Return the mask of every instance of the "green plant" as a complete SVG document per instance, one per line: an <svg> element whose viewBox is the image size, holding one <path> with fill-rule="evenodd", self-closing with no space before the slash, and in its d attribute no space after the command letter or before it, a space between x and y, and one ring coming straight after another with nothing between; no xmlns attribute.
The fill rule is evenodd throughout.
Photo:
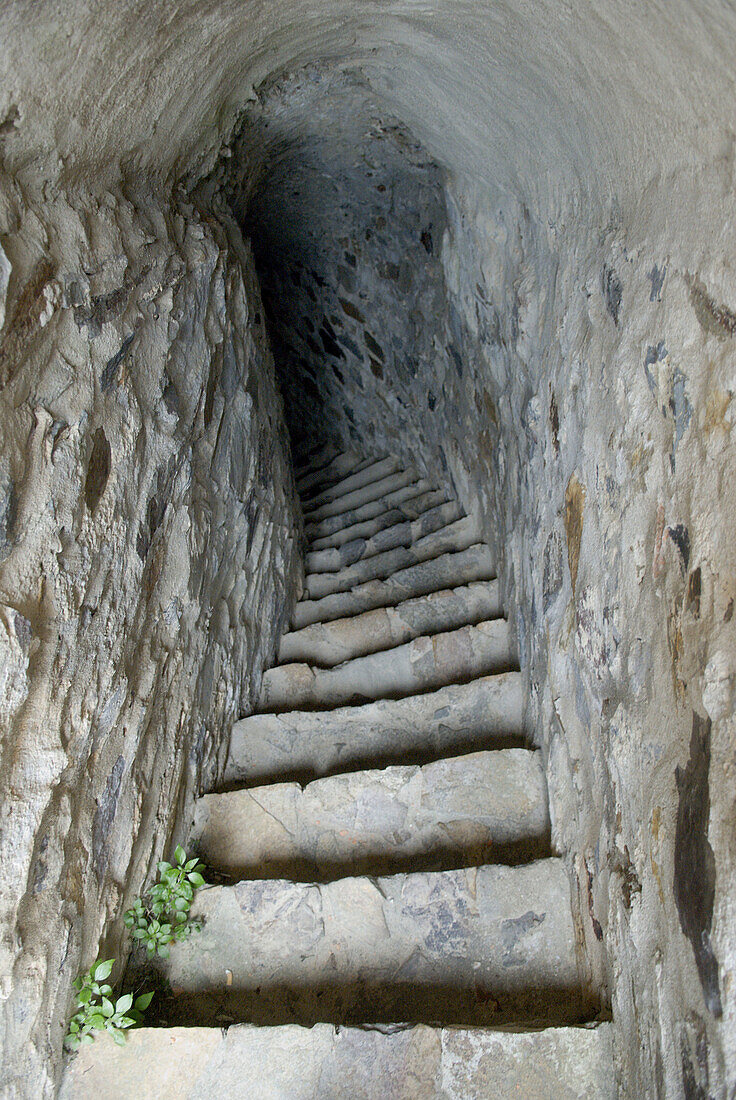
<svg viewBox="0 0 736 1100"><path fill-rule="evenodd" d="M82 1043L91 1043L96 1032L107 1031L119 1046L125 1042L124 1031L141 1023L143 1013L148 1007L153 996L152 992L143 994L134 999L133 994L125 994L115 1001L111 999L112 987L106 980L110 976L114 963L114 959L95 962L90 969L78 977L73 984L76 991L76 1010L70 1022L64 1045L71 1051L77 1050Z"/></svg>
<svg viewBox="0 0 736 1100"><path fill-rule="evenodd" d="M137 898L132 906L124 915L124 922L131 931L132 937L145 947L148 957L152 958L157 954L165 959L169 954L169 946L172 942L184 940L193 932L201 930L201 923L188 919L195 889L205 884L201 873L204 868L196 858L187 861L186 851L178 845L174 854L174 865L165 861L158 862L159 880L144 897Z"/></svg>

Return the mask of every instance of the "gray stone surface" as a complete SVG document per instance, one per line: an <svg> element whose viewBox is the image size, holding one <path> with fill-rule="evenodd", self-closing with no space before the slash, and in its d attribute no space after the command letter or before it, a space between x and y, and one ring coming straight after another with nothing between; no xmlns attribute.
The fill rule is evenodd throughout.
<svg viewBox="0 0 736 1100"><path fill-rule="evenodd" d="M278 715L253 715L234 723L223 781L256 783L277 777L306 776L312 778L333 771L447 754L524 741L522 675L513 672L474 680L466 685L455 685L404 700L387 700L325 712L289 712Z"/></svg>
<svg viewBox="0 0 736 1100"><path fill-rule="evenodd" d="M463 517L443 528L427 534L420 534L408 545L385 550L351 564L347 563L340 571L316 572L307 571L304 586L305 598L318 599L336 592L345 591L373 579L383 579L402 569L440 556L444 553L462 551L477 543L479 536L476 521L470 517Z"/></svg>
<svg viewBox="0 0 736 1100"><path fill-rule="evenodd" d="M308 551L304 563L305 573L336 572L355 562L400 546L408 546L424 536L452 524L463 517L462 507L456 502L449 502L437 508L431 509L413 521L399 519L394 525L378 529L367 538L359 536L342 543L339 547Z"/></svg>
<svg viewBox="0 0 736 1100"><path fill-rule="evenodd" d="M314 535L310 544L314 551L328 547L340 547L346 542L358 539L368 539L387 528L396 524L414 520L446 504L454 510L458 507L457 502L447 500L447 491L442 489L428 491L398 504L391 505L371 519L355 522L348 526L322 536Z"/></svg>
<svg viewBox="0 0 736 1100"><path fill-rule="evenodd" d="M73 979L104 950L119 959L114 978L119 981L126 952L122 914L181 832L196 793L216 780L227 748L221 734L254 700L262 667L272 656L286 606L296 588L298 511L271 354L259 318L263 309L250 252L234 222L144 185L134 199L122 193L55 195L38 204L9 182L0 172L0 236L13 266L0 338L0 786L3 855L0 874L0 1095L11 1098L51 1096Z"/></svg>
<svg viewBox="0 0 736 1100"><path fill-rule="evenodd" d="M313 459L312 463L301 468L296 477L296 484L299 494L308 497L310 493L316 493L324 486L331 484L370 462L354 452L340 452L321 462L319 455Z"/></svg>
<svg viewBox="0 0 736 1100"><path fill-rule="evenodd" d="M282 635L279 645L279 662L299 661L322 667L328 667L349 659L404 643L423 634L430 634L501 616L503 612L498 581L477 582L447 590L442 590L386 608L381 608L351 617L316 624Z"/></svg>
<svg viewBox="0 0 736 1100"><path fill-rule="evenodd" d="M286 664L267 670L262 679L259 710L276 712L285 710L336 707L357 700L401 697L435 690L450 683L461 683L477 677L512 669L516 662L508 624L504 619L494 619L454 630L416 638L406 644L353 659L330 669L315 668L303 663Z"/></svg>
<svg viewBox="0 0 736 1100"><path fill-rule="evenodd" d="M360 522L378 517L386 511L415 501L419 498L426 498L428 494L437 492L435 483L425 477L390 492L385 492L379 497L360 506L317 521L306 520L305 531L310 539L315 539L332 534ZM442 497L437 502L448 498L448 494L445 490Z"/></svg>
<svg viewBox="0 0 736 1100"><path fill-rule="evenodd" d="M373 878L343 878L320 885L278 880L256 880L198 891L192 912L205 922L201 932L172 947L170 959L155 962L173 994L159 1009L167 1023L239 1022L274 1023L436 1021L461 1024L577 1022L586 1016L593 1002L581 983L576 952L576 935L571 913L569 880L561 859L547 859L517 867L485 866L440 872L421 872Z"/></svg>
<svg viewBox="0 0 736 1100"><path fill-rule="evenodd" d="M732 148L736 11L722 0L629 4L584 0L441 0L363 4L302 0L240 0L7 1L0 30L0 241L10 264L1 355L0 554L14 563L2 586L3 851L9 853L2 935L3 1089L51 1096L67 990L77 966L90 962L128 888L136 890L161 838L177 832L174 787L196 790L230 713L251 707L236 678L258 674L280 625L280 600L257 600L242 622L231 610L259 586L269 543L291 527L287 508L250 506L240 523L222 475L251 455L253 489L277 485L264 440L280 434L257 396L265 329L255 309L243 352L254 369L236 387L228 337L243 330L243 313L233 314L233 246L214 231L221 186L257 241L274 334L302 456L331 455L360 441L370 453L397 453L457 493L493 545L527 680L527 715L548 763L555 842L569 854L585 952L613 1002L622 1095L731 1095L736 1084L733 753L736 694L734 380L736 213ZM140 582L136 543L143 549L167 499L146 570L165 557L160 584ZM190 347L185 367L166 381L171 343ZM215 170L199 190L207 216L192 219L186 190ZM221 399L235 422L219 431ZM190 589L202 616L187 622ZM170 456L181 478L167 491Z"/></svg>
<svg viewBox="0 0 736 1100"><path fill-rule="evenodd" d="M604 1023L592 1028L554 1028L520 1034L477 1028L434 1029L421 1024L388 1033L320 1024L308 1029L292 1025L257 1028L235 1025L224 1033L218 1028L140 1029L122 1049L105 1039L83 1050L67 1071L58 1100L207 1100L214 1095L229 1100L353 1100L486 1100L613 1100L617 1095L613 1076L612 1025Z"/></svg>
<svg viewBox="0 0 736 1100"><path fill-rule="evenodd" d="M302 599L296 606L291 619L293 630L304 626L356 614L379 607L394 605L408 599L450 587L473 582L493 580L496 575L495 556L485 544L478 543L461 552L444 554L429 561L401 569L384 580L367 581L349 591L326 596L317 600Z"/></svg>
<svg viewBox="0 0 736 1100"><path fill-rule="evenodd" d="M340 494L324 503L304 506L304 518L308 529L312 529L323 520L349 514L359 514L362 507L377 501L381 502L390 500L395 493L414 487L418 483L417 472L411 469L402 470L365 484L361 487Z"/></svg>
<svg viewBox="0 0 736 1100"><path fill-rule="evenodd" d="M329 485L310 495L305 494L303 488L299 487L300 496L305 512L328 502L335 500L364 487L369 486L396 472L402 468L402 461L395 456L389 456L365 465L361 464L361 468L345 476L334 481Z"/></svg>
<svg viewBox="0 0 736 1100"><path fill-rule="evenodd" d="M450 866L462 862L501 862L542 855L550 837L546 786L539 754L518 748L474 753L429 764L350 773L316 781L303 788L294 782L206 796L198 800L190 841L207 865L237 878L262 877L290 878L388 873L388 868Z"/></svg>

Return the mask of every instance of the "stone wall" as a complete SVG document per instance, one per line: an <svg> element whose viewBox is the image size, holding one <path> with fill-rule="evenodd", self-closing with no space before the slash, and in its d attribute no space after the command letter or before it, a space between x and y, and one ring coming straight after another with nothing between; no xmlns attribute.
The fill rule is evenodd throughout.
<svg viewBox="0 0 736 1100"><path fill-rule="evenodd" d="M736 1080L734 1008L729 993L734 974L733 818L736 652L736 555L731 517L736 515L736 449L733 442L736 281L721 257L734 247L733 200L720 200L721 221L705 232L702 212L716 210L723 186L720 172L702 173L694 187L690 174L669 181L667 211L644 200L627 210L561 207L541 221L516 201L488 205L487 194L457 180L448 202L450 227L442 248L449 292L466 325L464 393L456 398L463 415L447 456L467 502L478 509L503 561L506 601L516 626L523 666L529 678L529 723L547 759L555 843L569 856L578 894L581 928L594 975L602 976L613 1008L622 1096L726 1096L726 1082Z"/></svg>
<svg viewBox="0 0 736 1100"><path fill-rule="evenodd" d="M442 171L423 146L372 97L370 88L359 72L314 65L272 80L257 90L257 102L246 111L239 131L213 175L253 243L291 434L296 446L331 442L337 448L356 447L362 453L393 453L447 478L448 468L436 436L424 430L443 394L433 383L449 360L454 371L463 370L457 342L445 337L447 302L439 248L446 224ZM345 122L338 133L331 124L337 111Z"/></svg>
<svg viewBox="0 0 736 1100"><path fill-rule="evenodd" d="M211 784L225 755L230 721L249 710L263 665L270 661L294 584L295 500L283 419L251 256L234 224L152 192L45 195L43 204L5 176L0 189L0 272L4 321L0 334L0 686L2 857L0 861L3 1096L51 1096L69 1005L70 981L99 954L120 954L121 913L173 842L194 795Z"/></svg>

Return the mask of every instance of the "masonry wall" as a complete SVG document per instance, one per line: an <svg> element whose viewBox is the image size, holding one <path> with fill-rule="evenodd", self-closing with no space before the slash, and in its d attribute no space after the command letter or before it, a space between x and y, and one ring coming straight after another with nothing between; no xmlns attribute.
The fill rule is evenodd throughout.
<svg viewBox="0 0 736 1100"><path fill-rule="evenodd" d="M503 563L504 587L529 685L529 724L546 757L555 843L568 856L578 898L581 933L594 978L601 978L613 1009L622 1096L725 1096L736 1077L733 1005L733 829L736 648L736 566L732 518L736 513L734 423L736 284L726 258L733 246L733 200L721 200L721 219L705 233L703 211L716 209L720 174L702 171L695 187L689 173L669 182L667 210L652 208L645 199L626 210L576 205L535 219L521 203L502 201L489 208L486 194L458 180L448 199L450 227L442 250L449 292L466 325L464 392L456 397L463 414L456 432L446 423L449 462L465 498L479 513Z"/></svg>
<svg viewBox="0 0 736 1100"><path fill-rule="evenodd" d="M164 852L176 842L193 797L217 777L232 719L249 711L263 665L269 663L294 586L295 503L286 438L251 255L234 223L152 192L32 196L5 176L0 194L1 271L0 388L0 692L2 844L0 895L3 1096L51 1096L70 1002L70 982L99 955L121 954L121 914Z"/></svg>

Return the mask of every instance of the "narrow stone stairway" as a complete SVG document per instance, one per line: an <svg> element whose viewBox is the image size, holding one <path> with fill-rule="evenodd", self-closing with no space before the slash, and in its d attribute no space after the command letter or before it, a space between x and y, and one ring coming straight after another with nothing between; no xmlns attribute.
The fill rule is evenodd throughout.
<svg viewBox="0 0 736 1100"><path fill-rule="evenodd" d="M345 454L305 471L299 480L308 544L303 592L273 668L264 673L259 711L234 725L223 789L199 799L189 843L223 883L200 890L194 908L205 927L158 962L160 1027L139 1029L120 1050L99 1042L82 1050L67 1072L61 1097L240 1097L258 1100L350 1100L521 1097L526 1100L613 1097L610 1025L593 1025L597 998L581 979L569 883L563 861L552 854L546 785L541 757L525 742L521 678L501 603L493 555L456 501L392 457L368 460Z"/></svg>

